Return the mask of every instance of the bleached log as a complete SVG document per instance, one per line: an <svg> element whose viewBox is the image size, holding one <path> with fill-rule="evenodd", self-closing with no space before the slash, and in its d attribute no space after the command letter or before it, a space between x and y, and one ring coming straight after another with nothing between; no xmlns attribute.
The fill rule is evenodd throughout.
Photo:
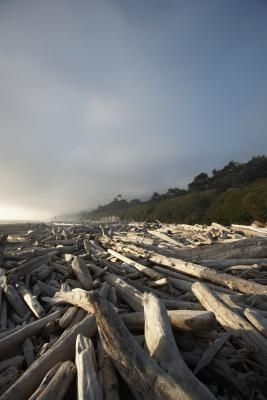
<svg viewBox="0 0 267 400"><path fill-rule="evenodd" d="M110 284L116 288L116 290L120 297L122 297L126 303L130 305L135 311L142 311L143 309L143 296L141 292L134 287L129 284L122 279L113 274L109 273L105 273L105 280Z"/></svg>
<svg viewBox="0 0 267 400"><path fill-rule="evenodd" d="M2 283L2 288L6 298L18 315L23 318L27 313L28 309L24 302L23 302L16 289L11 285L6 283L5 279Z"/></svg>
<svg viewBox="0 0 267 400"><path fill-rule="evenodd" d="M19 329L15 329L15 332L9 334L4 338L0 340L0 356L7 354L15 348L22 342L29 337L29 338L33 336L41 330L50 322L55 320L59 317L61 313L60 311L57 311L41 319L28 324L24 326Z"/></svg>
<svg viewBox="0 0 267 400"><path fill-rule="evenodd" d="M225 330L236 334L238 333L248 345L254 349L253 356L263 367L267 367L267 340L245 319L223 304L215 294L202 283L199 282L192 285L192 290L203 306L209 311L213 312L218 322L222 325Z"/></svg>
<svg viewBox="0 0 267 400"><path fill-rule="evenodd" d="M150 261L158 264L163 265L186 274L202 279L204 279L217 284L228 287L233 290L239 291L242 293L247 293L262 294L267 295L267 287L263 285L225 273L215 271L215 270L192 263L183 261L175 258L167 257L154 253L149 256Z"/></svg>
<svg viewBox="0 0 267 400"><path fill-rule="evenodd" d="M73 289L73 290L69 292L65 292L61 291L56 293L55 295L55 299L61 300L65 302L69 303L75 306L80 307L87 311L87 312L92 313L94 312L94 308L92 306L90 301L89 292L86 291L82 289Z"/></svg>
<svg viewBox="0 0 267 400"><path fill-rule="evenodd" d="M192 399L215 400L215 397L211 393L192 373L185 363L178 349L172 333L172 331L168 316L167 311L163 303L153 295L147 293L144 297L145 332L145 342L150 355L159 365L167 373L176 381L180 389L179 399Z"/></svg>
<svg viewBox="0 0 267 400"><path fill-rule="evenodd" d="M248 320L260 333L266 337L267 337L267 319L261 316L261 314L256 310L254 310L250 308L246 308L244 311L244 314L245 316Z"/></svg>
<svg viewBox="0 0 267 400"><path fill-rule="evenodd" d="M266 228L262 228L250 226L233 224L232 223L231 227L233 231L240 233L240 232L246 235L246 236L255 237L267 237L267 230Z"/></svg>
<svg viewBox="0 0 267 400"><path fill-rule="evenodd" d="M36 296L33 296L31 292L21 283L17 286L17 288L20 294L23 298L25 302L37 318L41 318L45 316L45 311L44 309L39 302Z"/></svg>
<svg viewBox="0 0 267 400"><path fill-rule="evenodd" d="M148 230L148 232L149 234L158 238L166 242L178 247L183 247L183 245L177 241L166 234L163 233L158 231Z"/></svg>
<svg viewBox="0 0 267 400"><path fill-rule="evenodd" d="M89 337L93 337L96 332L96 324L94 316L87 316L84 320L71 329L66 331L54 345L42 356L33 363L24 373L2 396L2 400L27 400L37 388L47 373L55 364L69 360L73 360L75 353L75 346L76 338L79 333L83 334Z"/></svg>
<svg viewBox="0 0 267 400"><path fill-rule="evenodd" d="M149 277L150 279L155 280L161 279L163 276L157 272L153 271L153 269L147 267L119 253L111 249L108 249L108 253L112 255L118 259L133 267L144 274L145 275Z"/></svg>
<svg viewBox="0 0 267 400"><path fill-rule="evenodd" d="M92 343L91 339L79 334L76 340L76 351L75 362L77 370L77 396L79 400L101 400L101 390L99 385L97 376L95 356L93 343Z"/></svg>
<svg viewBox="0 0 267 400"><path fill-rule="evenodd" d="M171 325L175 330L190 331L208 331L214 328L215 322L214 315L210 312L205 311L183 310L168 310L167 312ZM121 314L122 320L129 330L144 330L144 312L131 312L133 313Z"/></svg>
<svg viewBox="0 0 267 400"><path fill-rule="evenodd" d="M160 368L156 362L152 360L132 336L127 329L119 317L108 302L103 299L98 295L94 293L93 298L98 328L104 348L115 364L116 368L127 383L135 398L139 400L176 400L180 398L181 392L181 388L172 377ZM190 397L183 397L189 400ZM200 398L196 396L195 400Z"/></svg>
<svg viewBox="0 0 267 400"><path fill-rule="evenodd" d="M72 361L64 361L50 381L45 387L43 391L39 395L36 400L62 400L64 397L66 392L76 373L76 367Z"/></svg>
<svg viewBox="0 0 267 400"><path fill-rule="evenodd" d="M72 267L73 271L77 277L84 289L88 290L92 290L93 288L93 280L88 268L85 263L83 259L79 256L75 256L72 262Z"/></svg>

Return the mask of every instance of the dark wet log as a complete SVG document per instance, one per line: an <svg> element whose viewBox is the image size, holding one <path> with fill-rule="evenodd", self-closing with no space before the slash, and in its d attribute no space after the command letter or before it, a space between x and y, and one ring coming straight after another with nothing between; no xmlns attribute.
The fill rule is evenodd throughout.
<svg viewBox="0 0 267 400"><path fill-rule="evenodd" d="M79 308L75 306L71 307L68 308L68 309L63 315L60 319L59 322L59 326L64 329L69 326L69 325L73 320L78 311Z"/></svg>
<svg viewBox="0 0 267 400"><path fill-rule="evenodd" d="M162 400L193 399L189 396L180 397L182 392L181 387L173 378L160 368L156 362L151 359L143 349L131 335L119 317L107 301L103 299L98 295L94 293L93 298L98 327L103 345L105 350L112 359L117 369L127 383L133 394L136 399L157 400ZM194 400L202 398L198 396Z"/></svg>
<svg viewBox="0 0 267 400"><path fill-rule="evenodd" d="M76 367L72 361L64 361L60 366L50 381L39 395L36 400L62 400L64 397L76 373Z"/></svg>
<svg viewBox="0 0 267 400"><path fill-rule="evenodd" d="M83 259L79 256L75 256L72 265L73 272L74 272L84 289L88 290L92 290L93 288L93 280L88 268L85 263Z"/></svg>
<svg viewBox="0 0 267 400"><path fill-rule="evenodd" d="M91 339L79 334L76 340L76 351L75 362L77 370L77 394L79 400L100 400L102 396L100 386L98 382L97 373L96 362L93 343L92 343Z"/></svg>
<svg viewBox="0 0 267 400"><path fill-rule="evenodd" d="M117 373L115 368L110 358L104 349L99 337L97 342L98 358L98 363L102 378L102 383L104 391L104 396L105 400L120 400L119 391L119 383Z"/></svg>
<svg viewBox="0 0 267 400"><path fill-rule="evenodd" d="M30 339L28 337L22 344L22 348L25 359L28 368L35 360L34 351L34 347Z"/></svg>
<svg viewBox="0 0 267 400"><path fill-rule="evenodd" d="M211 393L192 373L185 363L178 349L173 335L166 308L163 303L152 294L145 294L144 299L145 329L145 342L150 355L159 365L167 373L176 381L180 389L179 399L192 399L215 400L215 397Z"/></svg>
<svg viewBox="0 0 267 400"><path fill-rule="evenodd" d="M226 333L224 333L220 334L219 338L215 339L215 340L206 350L201 357L194 369L193 373L196 375L205 367L210 364L210 363L224 344L229 339L230 335L227 331Z"/></svg>
<svg viewBox="0 0 267 400"><path fill-rule="evenodd" d="M24 356L20 355L16 355L16 356L6 359L2 361L0 361L0 373L11 367L15 367L20 368L22 365L24 361Z"/></svg>
<svg viewBox="0 0 267 400"><path fill-rule="evenodd" d="M45 327L48 323L57 319L61 315L60 311L57 311L41 319L28 324L20 328L19 329L15 328L14 332L10 332L6 337L0 340L0 356L7 354L15 348L26 339L32 337Z"/></svg>
<svg viewBox="0 0 267 400"><path fill-rule="evenodd" d="M0 395L6 391L18 378L20 374L20 373L17 367L11 367L6 370L0 375Z"/></svg>
<svg viewBox="0 0 267 400"><path fill-rule="evenodd" d="M96 324L94 316L87 316L84 320L72 328L63 333L59 340L42 356L33 363L24 373L3 395L1 400L27 400L38 387L47 373L55 364L69 360L73 360L75 353L75 346L76 338L79 333L83 334L89 337L93 337L96 333Z"/></svg>
<svg viewBox="0 0 267 400"><path fill-rule="evenodd" d="M265 369L267 365L267 339L259 333L248 321L223 304L215 294L202 283L196 283L192 285L192 290L203 306L209 311L213 312L217 320L223 327L226 331L240 335L250 348L254 348L253 356Z"/></svg>

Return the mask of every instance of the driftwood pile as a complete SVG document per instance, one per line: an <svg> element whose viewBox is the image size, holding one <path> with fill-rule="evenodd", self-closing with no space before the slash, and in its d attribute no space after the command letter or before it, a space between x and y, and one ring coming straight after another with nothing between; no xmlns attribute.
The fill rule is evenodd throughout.
<svg viewBox="0 0 267 400"><path fill-rule="evenodd" d="M215 223L210 226L167 225L158 223L135 223L124 225L97 226L92 224L81 225L63 225L0 226L0 399L8 400L88 399L92 400L143 399L199 399L203 400L216 399L267 399L267 227L256 223L252 226L233 225L229 228Z"/></svg>

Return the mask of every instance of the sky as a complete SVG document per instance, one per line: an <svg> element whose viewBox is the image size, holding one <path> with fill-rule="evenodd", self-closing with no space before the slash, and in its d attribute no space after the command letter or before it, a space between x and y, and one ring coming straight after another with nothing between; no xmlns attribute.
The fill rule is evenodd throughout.
<svg viewBox="0 0 267 400"><path fill-rule="evenodd" d="M119 194L128 199L149 197L154 191L163 192L170 187L184 187L199 173L222 167L231 160L246 161L254 155L267 154L267 0L56 0L0 0L0 219L44 219L63 213L89 209L109 201Z"/></svg>

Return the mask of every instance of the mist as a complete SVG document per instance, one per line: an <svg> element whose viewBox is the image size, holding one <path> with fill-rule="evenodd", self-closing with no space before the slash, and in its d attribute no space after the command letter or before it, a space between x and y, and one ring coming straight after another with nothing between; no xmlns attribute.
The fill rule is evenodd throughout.
<svg viewBox="0 0 267 400"><path fill-rule="evenodd" d="M90 209L111 200L119 193L125 198L146 198L154 191L162 192L173 186L184 188L199 172L221 167L230 160L243 161L266 151L267 97L267 4L263 1L228 0L158 1L124 1L120 0L74 1L11 1L0 2L0 183L0 219L23 218L42 219L68 212Z"/></svg>

